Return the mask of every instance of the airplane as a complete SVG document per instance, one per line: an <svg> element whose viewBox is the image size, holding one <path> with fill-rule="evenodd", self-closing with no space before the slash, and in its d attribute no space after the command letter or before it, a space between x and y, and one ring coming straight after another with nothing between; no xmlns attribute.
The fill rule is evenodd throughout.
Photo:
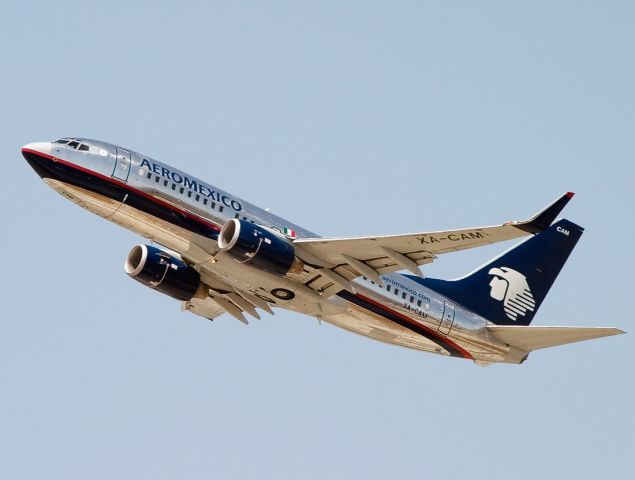
<svg viewBox="0 0 635 480"><path fill-rule="evenodd" d="M226 313L247 325L247 316L259 319L263 311L273 315L273 306L297 312L376 340L422 351L471 360L482 366L494 363L521 364L533 350L624 333L615 327L529 326L584 229L567 219L555 220L574 194L568 191L530 219L491 226L409 234L339 238L322 237L201 180L143 154L102 141L79 138L64 138L51 142L28 143L21 150L26 161L51 188L78 205L147 239L153 245L141 244L134 246L125 260L125 272L140 283L181 302L182 310L212 320ZM438 255L524 237L528 238L460 279L449 280L424 277L420 267L436 260Z"/></svg>

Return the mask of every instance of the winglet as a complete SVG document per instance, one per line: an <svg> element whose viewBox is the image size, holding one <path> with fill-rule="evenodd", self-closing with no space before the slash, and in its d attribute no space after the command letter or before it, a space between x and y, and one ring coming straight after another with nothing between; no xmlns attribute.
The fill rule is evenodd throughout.
<svg viewBox="0 0 635 480"><path fill-rule="evenodd" d="M567 192L560 197L551 204L539 212L529 220L521 222L512 222L511 224L520 229L529 233L536 234L546 230L553 222L562 210L575 194L572 192Z"/></svg>

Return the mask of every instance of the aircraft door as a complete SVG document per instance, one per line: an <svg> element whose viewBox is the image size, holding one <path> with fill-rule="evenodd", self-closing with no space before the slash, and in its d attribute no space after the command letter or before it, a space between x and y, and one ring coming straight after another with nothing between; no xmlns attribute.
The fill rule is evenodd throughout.
<svg viewBox="0 0 635 480"><path fill-rule="evenodd" d="M442 318L439 324L438 330L445 335L448 335L453 325L455 317L455 306L445 301L444 305L444 309L443 313Z"/></svg>
<svg viewBox="0 0 635 480"><path fill-rule="evenodd" d="M113 172L111 176L116 179L127 182L131 167L131 156L129 151L123 150L119 148L116 148L116 161L115 166Z"/></svg>

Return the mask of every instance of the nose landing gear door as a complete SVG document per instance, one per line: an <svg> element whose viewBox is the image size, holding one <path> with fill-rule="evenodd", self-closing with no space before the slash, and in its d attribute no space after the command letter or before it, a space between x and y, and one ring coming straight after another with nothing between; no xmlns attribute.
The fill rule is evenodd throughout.
<svg viewBox="0 0 635 480"><path fill-rule="evenodd" d="M124 182L127 182L131 167L131 157L130 152L116 147L116 161L115 166L113 172L111 176L114 178Z"/></svg>

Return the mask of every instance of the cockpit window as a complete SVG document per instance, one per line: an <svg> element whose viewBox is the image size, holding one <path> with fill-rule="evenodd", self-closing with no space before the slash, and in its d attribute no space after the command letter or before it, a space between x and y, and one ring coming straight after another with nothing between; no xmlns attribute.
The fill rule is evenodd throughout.
<svg viewBox="0 0 635 480"><path fill-rule="evenodd" d="M91 151L91 146L84 143L80 143L80 140L72 138L64 138L54 141L53 143L61 144L80 151L87 151L85 152ZM107 153L100 153L106 150L101 150L97 152L103 155Z"/></svg>

